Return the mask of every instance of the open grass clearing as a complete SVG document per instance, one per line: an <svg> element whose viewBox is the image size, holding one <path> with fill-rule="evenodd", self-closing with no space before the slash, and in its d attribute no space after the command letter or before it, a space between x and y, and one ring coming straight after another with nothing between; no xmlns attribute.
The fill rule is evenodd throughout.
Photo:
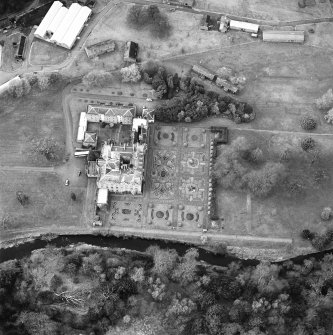
<svg viewBox="0 0 333 335"><path fill-rule="evenodd" d="M112 39L126 41L136 41L139 45L139 59L144 60L151 58L157 58L175 55L221 47L230 44L229 36L215 32L199 31L199 26L201 15L180 11L170 12L160 8L161 12L167 16L172 27L170 38L164 39L153 38L148 29L138 30L129 28L126 22L127 10L133 5L120 4L113 10L109 12L105 20L96 26L88 39L89 43L102 39ZM244 40L250 40L246 33L241 36Z"/></svg>
<svg viewBox="0 0 333 335"><path fill-rule="evenodd" d="M65 186L63 179L54 173L34 172L1 171L0 186L0 203L2 223L1 230L14 229L21 229L37 227L48 227L52 225L64 227L65 226L72 226L79 225L84 197L84 187ZM29 197L29 201L27 205L23 206L17 201L16 194L17 191L21 191ZM76 201L71 200L71 192L75 193L77 198ZM7 218L5 225L3 218Z"/></svg>
<svg viewBox="0 0 333 335"><path fill-rule="evenodd" d="M333 185L333 174L331 168L333 161L333 156L330 149L333 144L333 137L313 136L319 153L319 158L312 163L314 155L303 151L299 143L305 136L294 134L278 134L258 133L252 130L234 130L230 133L231 141L240 136L245 137L248 142L253 143L253 146L261 148L267 161L280 161L281 154L287 150L289 158L283 162L287 169L288 178L285 183L280 183L270 196L263 198L257 198L245 190L239 191L229 190L218 187L217 193L219 216L224 219L220 224L221 232L229 234L281 237L293 237L298 243L302 242L299 235L302 230L307 228L313 231L321 232L326 228L333 225L331 221L321 222L320 215L322 208L333 205L330 201ZM303 191L298 195L290 192L290 186L293 182L303 186ZM325 173L325 178L317 178L321 173ZM221 146L219 154L223 154L223 146Z"/></svg>
<svg viewBox="0 0 333 335"><path fill-rule="evenodd" d="M314 1L315 5L304 8L303 9L299 8L297 0L272 0L268 1L264 0L228 0L224 1L216 0L198 0L195 5L208 10L209 10L258 19L267 20L273 20L286 21L307 19L324 17L328 17L332 15L332 9L329 0L323 2L319 1Z"/></svg>
<svg viewBox="0 0 333 335"><path fill-rule="evenodd" d="M4 98L0 99L0 151L1 165L36 166L49 166L57 164L62 161L64 153L65 135L61 98L61 89L58 88L38 93L33 93L21 98ZM56 142L59 149L58 161L48 161L43 155L32 154L32 141L44 138L51 138Z"/></svg>
<svg viewBox="0 0 333 335"><path fill-rule="evenodd" d="M19 33L15 33L5 37L4 41L4 45L2 49L2 56L1 69L5 71L14 71L22 67L22 62L17 62L15 58L15 54L17 49L13 47L13 43L15 43L19 44L21 34Z"/></svg>
<svg viewBox="0 0 333 335"><path fill-rule="evenodd" d="M68 55L68 51L58 46L39 40L34 40L31 46L30 57L29 61L33 65L54 65L58 64L62 62L66 59Z"/></svg>

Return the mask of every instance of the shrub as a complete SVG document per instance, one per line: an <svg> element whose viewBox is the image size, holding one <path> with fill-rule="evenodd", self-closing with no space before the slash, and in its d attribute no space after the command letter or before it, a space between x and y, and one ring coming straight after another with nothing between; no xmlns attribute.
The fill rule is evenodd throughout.
<svg viewBox="0 0 333 335"><path fill-rule="evenodd" d="M329 220L331 217L332 213L332 209L329 207L325 207L322 212L321 215L321 219L325 221Z"/></svg>
<svg viewBox="0 0 333 335"><path fill-rule="evenodd" d="M137 82L141 79L141 75L139 67L137 64L132 64L131 66L125 67L120 70L122 77L122 81L125 82Z"/></svg>
<svg viewBox="0 0 333 335"><path fill-rule="evenodd" d="M314 237L315 236L314 233L310 232L310 230L306 229L301 232L301 237L304 239L306 239L311 241Z"/></svg>
<svg viewBox="0 0 333 335"><path fill-rule="evenodd" d="M314 149L315 145L315 142L313 138L309 137L305 138L301 141L301 146L304 151L306 151Z"/></svg>
<svg viewBox="0 0 333 335"><path fill-rule="evenodd" d="M301 120L300 122L301 126L304 130L314 130L316 128L317 124L317 122L313 117L309 116L304 116Z"/></svg>
<svg viewBox="0 0 333 335"><path fill-rule="evenodd" d="M333 91L331 87L328 91L315 101L317 107L322 110L332 108L333 106Z"/></svg>
<svg viewBox="0 0 333 335"><path fill-rule="evenodd" d="M312 240L311 241L312 246L316 249L320 251L321 250L325 249L330 242L331 241L326 234L320 235L316 234Z"/></svg>

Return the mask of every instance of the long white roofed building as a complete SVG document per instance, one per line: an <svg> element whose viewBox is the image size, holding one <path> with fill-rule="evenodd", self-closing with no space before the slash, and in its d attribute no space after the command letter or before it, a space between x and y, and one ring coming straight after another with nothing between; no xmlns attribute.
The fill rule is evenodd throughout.
<svg viewBox="0 0 333 335"><path fill-rule="evenodd" d="M54 43L67 49L71 49L73 46L78 36L81 32L85 24L89 18L92 12L90 8L73 3L68 10L60 1L55 1L36 30L34 34L36 37L51 43Z"/></svg>

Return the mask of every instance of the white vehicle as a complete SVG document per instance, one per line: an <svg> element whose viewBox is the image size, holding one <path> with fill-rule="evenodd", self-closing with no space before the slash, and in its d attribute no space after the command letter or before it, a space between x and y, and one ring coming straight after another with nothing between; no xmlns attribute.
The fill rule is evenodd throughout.
<svg viewBox="0 0 333 335"><path fill-rule="evenodd" d="M256 33L251 33L251 37L256 38L258 38L258 34Z"/></svg>
<svg viewBox="0 0 333 335"><path fill-rule="evenodd" d="M100 226L102 226L102 221L95 221L92 223L93 227Z"/></svg>
<svg viewBox="0 0 333 335"><path fill-rule="evenodd" d="M65 182L65 186L69 186L69 182L70 183L68 179L66 179Z"/></svg>
<svg viewBox="0 0 333 335"><path fill-rule="evenodd" d="M147 98L146 101L150 102L154 101L150 98Z"/></svg>

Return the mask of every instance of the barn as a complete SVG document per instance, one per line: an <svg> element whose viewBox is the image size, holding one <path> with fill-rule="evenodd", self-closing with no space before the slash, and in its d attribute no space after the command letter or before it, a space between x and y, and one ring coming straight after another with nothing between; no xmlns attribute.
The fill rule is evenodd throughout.
<svg viewBox="0 0 333 335"><path fill-rule="evenodd" d="M304 31L284 31L270 30L268 31L263 31L263 41L268 42L280 42L299 43L304 43L305 39L305 36Z"/></svg>
<svg viewBox="0 0 333 335"><path fill-rule="evenodd" d="M192 70L194 72L200 76L201 77L206 78L210 80L214 80L215 76L214 74L213 74L208 70L201 66L197 65L193 65Z"/></svg>
<svg viewBox="0 0 333 335"><path fill-rule="evenodd" d="M68 10L60 1L55 1L52 5L33 35L36 37L42 39L48 42L56 44L70 50L74 45L85 24L91 15L91 9L85 6L82 6L77 3L72 4Z"/></svg>
<svg viewBox="0 0 333 335"><path fill-rule="evenodd" d="M250 23L246 22L231 20L230 21L229 25L230 29L242 31L250 33L254 33L257 34L259 30L259 25L257 24Z"/></svg>

